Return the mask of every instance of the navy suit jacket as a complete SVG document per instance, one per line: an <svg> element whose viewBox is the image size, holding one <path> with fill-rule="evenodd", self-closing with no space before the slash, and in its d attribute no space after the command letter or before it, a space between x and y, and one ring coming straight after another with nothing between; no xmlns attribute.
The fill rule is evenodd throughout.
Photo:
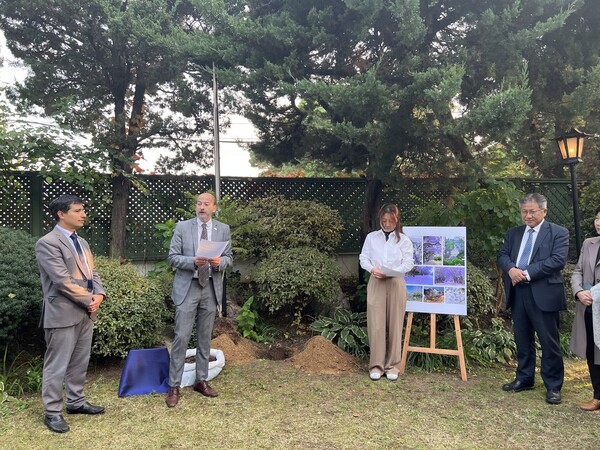
<svg viewBox="0 0 600 450"><path fill-rule="evenodd" d="M553 312L567 309L563 277L561 271L565 266L568 256L569 236L568 229L544 220L541 227L533 248L529 264L526 269L531 279L530 283L532 294L537 305L542 311ZM498 254L497 262L503 271L503 278L506 296L506 307L510 308L514 292L511 280L507 273L510 269L517 266L516 261L526 225L511 228L506 234L503 245Z"/></svg>

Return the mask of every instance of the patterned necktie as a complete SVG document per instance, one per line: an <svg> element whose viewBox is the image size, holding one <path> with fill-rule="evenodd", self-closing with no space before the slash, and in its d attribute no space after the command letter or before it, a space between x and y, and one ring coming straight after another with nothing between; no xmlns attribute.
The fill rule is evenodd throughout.
<svg viewBox="0 0 600 450"><path fill-rule="evenodd" d="M528 231L529 234L521 256L518 262L517 267L523 271L527 265L529 261L532 249L532 244L533 238L532 240L534 229L530 228Z"/></svg>
<svg viewBox="0 0 600 450"><path fill-rule="evenodd" d="M201 287L205 287L208 283L209 275L209 267L208 263L198 267L198 282ZM206 222L202 224L201 240L208 240L207 231L207 227Z"/></svg>

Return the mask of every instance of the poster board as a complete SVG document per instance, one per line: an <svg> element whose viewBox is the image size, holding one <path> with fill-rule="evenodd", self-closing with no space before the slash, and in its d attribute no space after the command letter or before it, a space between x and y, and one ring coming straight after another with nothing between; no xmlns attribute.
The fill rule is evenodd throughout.
<svg viewBox="0 0 600 450"><path fill-rule="evenodd" d="M467 293L466 284L467 278L466 227L413 227L405 226L403 231L410 239L413 244L415 267L405 275L407 290L407 312L460 315L467 315Z"/></svg>

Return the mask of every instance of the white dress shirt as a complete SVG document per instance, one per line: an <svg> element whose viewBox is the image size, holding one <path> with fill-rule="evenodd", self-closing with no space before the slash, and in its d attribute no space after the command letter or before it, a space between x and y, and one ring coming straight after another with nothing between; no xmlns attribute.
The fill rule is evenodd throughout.
<svg viewBox="0 0 600 450"><path fill-rule="evenodd" d="M363 245L359 258L360 264L362 268L370 273L373 268L378 268L385 267L401 273L409 272L414 267L413 252L413 245L409 238L404 234L400 234L400 241L396 236L395 232L391 232L387 241L384 233L381 229L368 234Z"/></svg>
<svg viewBox="0 0 600 450"><path fill-rule="evenodd" d="M527 265L529 265L537 237L539 233L541 227L545 220L542 220L536 227L532 228L526 226L524 234L521 243L518 255L516 260L517 264L519 262L528 238L529 230L533 229L534 231L532 235L532 245L531 250L528 261L527 260ZM532 281L530 277L527 270L522 270L525 274L528 281Z"/></svg>

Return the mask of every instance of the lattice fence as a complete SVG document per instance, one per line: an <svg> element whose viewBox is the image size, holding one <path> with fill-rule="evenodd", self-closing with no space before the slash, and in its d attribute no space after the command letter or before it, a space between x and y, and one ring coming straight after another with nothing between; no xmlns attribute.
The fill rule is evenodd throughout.
<svg viewBox="0 0 600 450"><path fill-rule="evenodd" d="M108 254L112 192L110 184L97 186L93 195L59 180L44 180L36 173L16 173L5 176L5 185L0 202L0 226L23 230L34 235L42 235L53 227L54 223L47 210L47 206L51 200L62 194L70 193L78 195L86 202L86 211L89 217L89 225L80 233L87 238L96 254ZM366 184L363 180L352 179L266 178L244 178L222 177L221 182L221 194L237 200L250 200L270 195L280 195L288 199L317 201L338 210L344 222L344 232L338 252L360 252L360 220ZM176 208L188 208L185 192L198 193L214 188L214 177L170 176L141 176L144 188L132 188L128 216L127 257L136 260L152 260L164 258L166 252L162 247L163 238L156 236L155 224L162 223L171 218L180 220L176 213ZM431 180L406 180L397 185L384 187L383 201L397 203L402 211L404 223L417 226L414 222L416 209L431 200L443 200L450 194ZM549 200L549 219L572 230L573 224L570 184L568 180L513 180L526 192L542 192ZM452 187L454 192L461 183L457 181Z"/></svg>

